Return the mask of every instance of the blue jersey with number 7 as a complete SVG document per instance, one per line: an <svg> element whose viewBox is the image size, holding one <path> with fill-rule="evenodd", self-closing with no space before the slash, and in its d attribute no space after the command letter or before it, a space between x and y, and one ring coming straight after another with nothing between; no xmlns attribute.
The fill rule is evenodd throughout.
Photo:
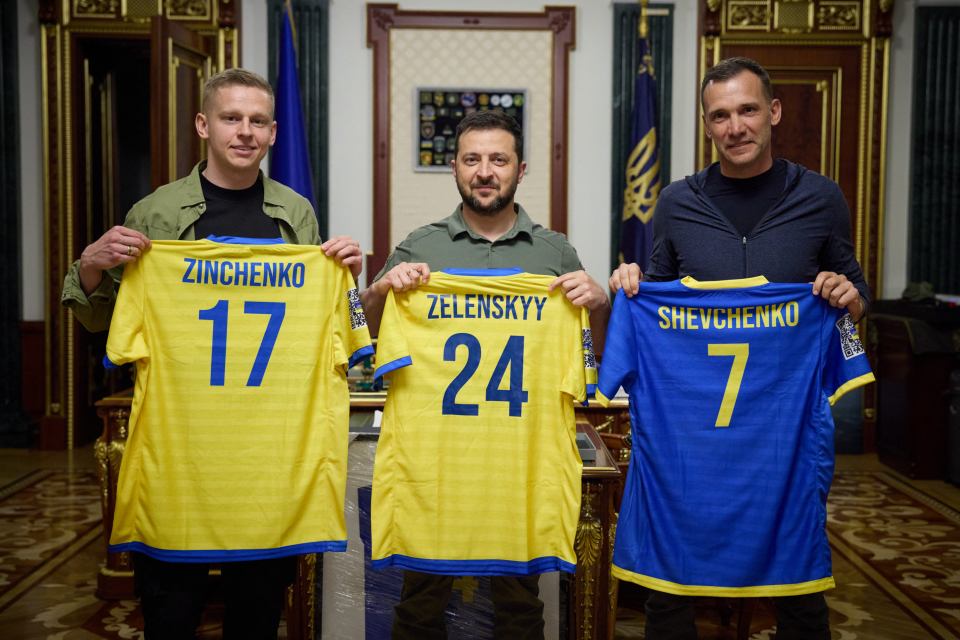
<svg viewBox="0 0 960 640"><path fill-rule="evenodd" d="M377 345L377 376L387 376L389 387L375 462L372 503L373 567L392 566L447 575L523 575L576 568L573 541L579 512L581 464L575 440L574 402L583 402L592 393L596 374L587 311L569 304L561 290L547 291L554 277L503 270L433 272L428 283L408 292L387 296Z"/></svg>
<svg viewBox="0 0 960 640"><path fill-rule="evenodd" d="M616 533L613 575L657 590L681 595L784 596L822 591L834 587L826 529L826 501L834 466L834 426L829 406L845 392L874 380L850 315L812 294L811 284L773 284L761 278L703 283L690 278L672 282L644 282L633 299L618 293L608 328L604 359L600 370L599 393L611 398L621 386L629 395L634 446Z"/></svg>
<svg viewBox="0 0 960 640"><path fill-rule="evenodd" d="M349 398L345 370L349 363L372 352L367 326L351 274L315 246L276 244L230 244L206 241L155 241L140 259L126 266L108 337L107 356L114 363L136 362L135 392L129 422L129 433L118 482L116 508L110 543L113 551L139 551L162 560L181 562L223 562L346 549L344 514Z"/></svg>

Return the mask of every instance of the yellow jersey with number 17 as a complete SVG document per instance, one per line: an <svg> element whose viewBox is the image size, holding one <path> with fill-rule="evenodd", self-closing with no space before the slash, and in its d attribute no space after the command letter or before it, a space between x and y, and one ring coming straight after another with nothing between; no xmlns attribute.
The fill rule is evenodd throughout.
<svg viewBox="0 0 960 640"><path fill-rule="evenodd" d="M580 505L581 463L575 440L574 401L584 402L597 381L587 310L572 306L560 290L547 291L553 277L502 270L459 270L432 274L428 283L413 291L388 295L379 332L376 376L388 375L389 387L374 468L372 503L372 558L375 569L390 566L447 575L523 575L576 568L573 543Z"/></svg>
<svg viewBox="0 0 960 640"><path fill-rule="evenodd" d="M183 562L247 560L346 549L344 502L348 432L349 393L345 376L347 364L372 352L367 326L351 274L316 246L277 244L227 244L205 241L154 241L151 248L125 269L107 343L107 357L114 363L136 362L135 393L129 421L129 435L121 467L110 547L112 551L139 551L161 560Z"/></svg>

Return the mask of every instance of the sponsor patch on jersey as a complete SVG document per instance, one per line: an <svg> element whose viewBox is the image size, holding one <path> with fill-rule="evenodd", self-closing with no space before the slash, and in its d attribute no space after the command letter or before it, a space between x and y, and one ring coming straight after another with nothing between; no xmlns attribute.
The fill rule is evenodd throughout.
<svg viewBox="0 0 960 640"><path fill-rule="evenodd" d="M595 369L597 366L593 346L592 333L590 329L582 329L582 343L584 355L584 367L590 369Z"/></svg>
<svg viewBox="0 0 960 640"><path fill-rule="evenodd" d="M364 311L361 304L359 288L351 288L347 293L350 307L351 321L351 329L355 330L367 324Z"/></svg>
<svg viewBox="0 0 960 640"><path fill-rule="evenodd" d="M846 314L836 321L836 327L840 335L842 351L845 359L848 360L864 353L864 348L857 334L855 325L850 314Z"/></svg>

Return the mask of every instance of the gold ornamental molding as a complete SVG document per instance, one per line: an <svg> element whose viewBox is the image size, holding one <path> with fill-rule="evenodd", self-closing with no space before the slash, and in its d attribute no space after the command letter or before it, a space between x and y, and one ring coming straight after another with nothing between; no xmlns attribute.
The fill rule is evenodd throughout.
<svg viewBox="0 0 960 640"><path fill-rule="evenodd" d="M749 37L757 33L780 34L802 34L827 38L841 35L861 38L882 35L889 35L892 30L892 16L893 0L701 0L702 36L719 35L723 37Z"/></svg>
<svg viewBox="0 0 960 640"><path fill-rule="evenodd" d="M859 31L861 27L861 9L860 2L853 0L843 0L831 2L822 2L817 8L817 25L820 30L850 31Z"/></svg>
<svg viewBox="0 0 960 640"><path fill-rule="evenodd" d="M213 14L215 8L212 4L212 0L166 0L166 14L170 19L177 20L208 20Z"/></svg>
<svg viewBox="0 0 960 640"><path fill-rule="evenodd" d="M728 31L768 31L770 26L770 10L767 0L731 0L727 5L727 14L726 27Z"/></svg>
<svg viewBox="0 0 960 640"><path fill-rule="evenodd" d="M79 18L83 17L92 18L111 19L116 16L118 5L118 0L74 0L72 9L75 16Z"/></svg>

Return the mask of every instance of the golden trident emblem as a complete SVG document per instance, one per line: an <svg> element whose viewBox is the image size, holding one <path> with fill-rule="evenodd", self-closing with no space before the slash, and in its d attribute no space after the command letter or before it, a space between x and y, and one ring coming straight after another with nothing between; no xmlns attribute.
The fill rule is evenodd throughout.
<svg viewBox="0 0 960 640"><path fill-rule="evenodd" d="M646 171L642 170L656 150L656 130L652 127L637 144L628 158L626 168L626 184L622 217L625 221L636 215L644 224L649 222L653 215L660 187L659 173L660 165L659 159Z"/></svg>

